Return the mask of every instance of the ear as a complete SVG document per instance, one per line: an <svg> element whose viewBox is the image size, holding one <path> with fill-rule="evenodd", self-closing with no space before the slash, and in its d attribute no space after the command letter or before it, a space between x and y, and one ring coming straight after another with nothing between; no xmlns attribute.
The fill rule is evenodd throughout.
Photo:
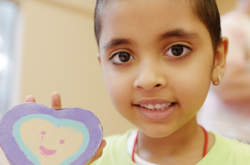
<svg viewBox="0 0 250 165"><path fill-rule="evenodd" d="M216 50L215 59L212 75L212 81L214 84L219 83L219 79L218 76L222 79L225 73L226 67L226 58L228 50L228 38L224 37L223 38L222 36L221 41L218 46Z"/></svg>
<svg viewBox="0 0 250 165"><path fill-rule="evenodd" d="M99 62L99 64L101 64L100 53L98 53L97 56L97 58Z"/></svg>

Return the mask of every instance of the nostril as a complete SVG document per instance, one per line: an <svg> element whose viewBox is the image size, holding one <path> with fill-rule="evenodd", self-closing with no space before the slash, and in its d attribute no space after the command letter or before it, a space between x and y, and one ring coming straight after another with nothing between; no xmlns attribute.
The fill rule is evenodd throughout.
<svg viewBox="0 0 250 165"><path fill-rule="evenodd" d="M158 85L154 85L157 87L162 86L160 84L156 84Z"/></svg>

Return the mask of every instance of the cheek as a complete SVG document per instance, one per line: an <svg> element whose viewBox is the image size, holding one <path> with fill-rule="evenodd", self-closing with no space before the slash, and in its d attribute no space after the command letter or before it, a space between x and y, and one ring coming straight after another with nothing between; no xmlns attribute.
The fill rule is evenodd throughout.
<svg viewBox="0 0 250 165"><path fill-rule="evenodd" d="M133 90L133 76L130 75L132 74L127 73L123 73L117 72L109 68L105 68L105 66L103 69L106 87L109 94L111 100L116 109L119 111L123 108L125 107L126 108L131 105L131 97Z"/></svg>
<svg viewBox="0 0 250 165"><path fill-rule="evenodd" d="M193 63L195 64L191 65L196 67L191 67L187 69L186 68L184 72L178 74L180 75L176 79L175 86L173 87L175 91L175 95L180 102L180 105L183 110L187 110L187 107L189 107L188 110L196 112L200 109L203 104L205 100L210 87L211 77L212 59L208 59L203 62L197 63Z"/></svg>

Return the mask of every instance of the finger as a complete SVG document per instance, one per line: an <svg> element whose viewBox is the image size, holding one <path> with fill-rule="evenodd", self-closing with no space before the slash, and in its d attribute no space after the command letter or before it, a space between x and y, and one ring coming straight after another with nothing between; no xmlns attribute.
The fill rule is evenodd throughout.
<svg viewBox="0 0 250 165"><path fill-rule="evenodd" d="M51 107L54 109L62 109L61 102L61 98L59 93L55 92L53 92L51 98Z"/></svg>
<svg viewBox="0 0 250 165"><path fill-rule="evenodd" d="M31 95L30 95L26 97L25 102L36 102L35 98Z"/></svg>
<svg viewBox="0 0 250 165"><path fill-rule="evenodd" d="M103 150L105 148L106 144L106 140L103 139L99 147L100 148Z"/></svg>
<svg viewBox="0 0 250 165"><path fill-rule="evenodd" d="M103 152L103 148L104 149L106 145L106 141L103 139L97 151L94 156L89 163L90 164L101 157Z"/></svg>

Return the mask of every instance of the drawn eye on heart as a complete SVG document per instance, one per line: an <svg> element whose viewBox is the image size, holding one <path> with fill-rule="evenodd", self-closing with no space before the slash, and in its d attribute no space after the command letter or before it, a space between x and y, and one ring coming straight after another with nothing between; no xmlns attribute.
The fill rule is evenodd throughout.
<svg viewBox="0 0 250 165"><path fill-rule="evenodd" d="M42 143L43 141L43 137L46 133L46 131L41 131L42 139ZM59 143L60 141L60 144L62 144L66 141L64 139L60 139Z"/></svg>
<svg viewBox="0 0 250 165"><path fill-rule="evenodd" d="M33 103L23 103L12 108L5 114L0 123L0 145L8 158L12 164L39 165L42 164L65 165L73 165L84 164L91 159L98 149L102 139L102 128L99 120L92 112L79 108L68 108L58 111L52 109L41 104Z"/></svg>
<svg viewBox="0 0 250 165"><path fill-rule="evenodd" d="M44 164L50 164L51 161L54 164L58 164L58 165L76 153L81 149L84 151L82 148L83 145L87 146L89 139L88 130L86 129L82 130L84 125L73 121L62 120L58 125L59 120L51 117L43 115L39 115L39 119L37 115L30 115L29 117L25 117L20 120L18 125L16 124L15 130L19 130L18 134L15 136L17 140L21 140L20 144L24 144L24 146L20 145L26 153L30 153L30 157L38 159L35 161ZM68 122L71 122L71 124L63 124Z"/></svg>

